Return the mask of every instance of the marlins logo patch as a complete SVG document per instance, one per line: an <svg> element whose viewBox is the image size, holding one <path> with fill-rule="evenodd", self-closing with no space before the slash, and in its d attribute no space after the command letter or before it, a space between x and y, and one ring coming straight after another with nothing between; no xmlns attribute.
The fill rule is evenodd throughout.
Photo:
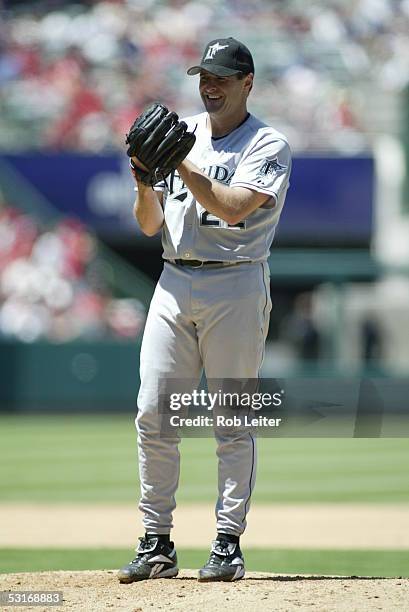
<svg viewBox="0 0 409 612"><path fill-rule="evenodd" d="M271 160L266 158L263 162L256 176L259 177L258 183L262 183L267 182L267 178L269 181L274 175L281 174L287 170L287 166L283 165L278 162L278 158L277 157Z"/></svg>
<svg viewBox="0 0 409 612"><path fill-rule="evenodd" d="M214 44L209 46L207 53L203 61L212 60L217 52L224 49L228 47L228 45L220 45L218 41Z"/></svg>

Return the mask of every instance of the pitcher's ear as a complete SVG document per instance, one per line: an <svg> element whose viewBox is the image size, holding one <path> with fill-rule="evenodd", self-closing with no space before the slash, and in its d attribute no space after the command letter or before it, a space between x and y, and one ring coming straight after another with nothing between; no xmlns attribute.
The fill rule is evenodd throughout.
<svg viewBox="0 0 409 612"><path fill-rule="evenodd" d="M253 86L253 81L254 77L253 73L250 73L246 75L245 80L246 78L245 85L246 86L250 87L248 91L250 92Z"/></svg>

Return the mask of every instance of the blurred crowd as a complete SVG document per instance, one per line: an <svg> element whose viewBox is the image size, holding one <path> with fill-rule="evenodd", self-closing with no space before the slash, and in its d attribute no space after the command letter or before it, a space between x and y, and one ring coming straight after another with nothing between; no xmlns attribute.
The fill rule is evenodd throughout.
<svg viewBox="0 0 409 612"><path fill-rule="evenodd" d="M51 226L41 227L33 218L10 206L2 206L0 210L0 338L13 339L29 342L45 339L58 342L80 339L96 340L104 338L133 339L141 333L145 319L144 307L138 300L126 298L116 298L105 281L95 239L78 221L67 218Z"/></svg>
<svg viewBox="0 0 409 612"><path fill-rule="evenodd" d="M199 59L205 42L217 36L232 35L244 41L254 53L256 65L256 84L249 109L287 134L295 150L334 149L359 151L368 147L379 126L377 119L370 111L382 94L397 96L409 83L409 0L316 0L307 3L300 0L205 0L93 0L69 2L60 0L38 0L34 2L7 2L0 24L0 148L4 150L39 148L103 152L124 147L124 135L135 117L148 102L158 99L186 116L201 110L196 78L186 77L186 68Z"/></svg>

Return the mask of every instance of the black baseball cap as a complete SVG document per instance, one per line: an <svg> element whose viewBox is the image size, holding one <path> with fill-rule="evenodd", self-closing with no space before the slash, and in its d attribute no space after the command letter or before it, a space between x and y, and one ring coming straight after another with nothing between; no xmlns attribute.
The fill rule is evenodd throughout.
<svg viewBox="0 0 409 612"><path fill-rule="evenodd" d="M218 76L231 76L240 73L247 74L254 73L254 64L252 56L248 48L242 43L231 37L212 40L207 44L200 64L189 68L187 72L188 75L197 75L202 69Z"/></svg>

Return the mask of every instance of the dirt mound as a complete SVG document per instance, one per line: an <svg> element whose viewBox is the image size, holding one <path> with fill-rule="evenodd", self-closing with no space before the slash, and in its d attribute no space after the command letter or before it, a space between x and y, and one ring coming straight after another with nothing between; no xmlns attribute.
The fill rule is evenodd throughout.
<svg viewBox="0 0 409 612"><path fill-rule="evenodd" d="M134 612L142 612L155 610L202 611L212 611L221 609L225 612L242 610L263 611L302 611L306 610L358 612L381 610L406 611L409 598L409 579L396 579L280 575L249 572L244 580L236 583L198 583L195 578L197 573L189 570L182 570L177 578L153 580L125 585L118 584L115 570L76 572L72 571L8 574L0 576L0 590L48 590L63 591L64 603L61 607L24 606L25 611L63 611L74 610L79 612L108 610ZM4 611L14 612L17 607L2 607Z"/></svg>

